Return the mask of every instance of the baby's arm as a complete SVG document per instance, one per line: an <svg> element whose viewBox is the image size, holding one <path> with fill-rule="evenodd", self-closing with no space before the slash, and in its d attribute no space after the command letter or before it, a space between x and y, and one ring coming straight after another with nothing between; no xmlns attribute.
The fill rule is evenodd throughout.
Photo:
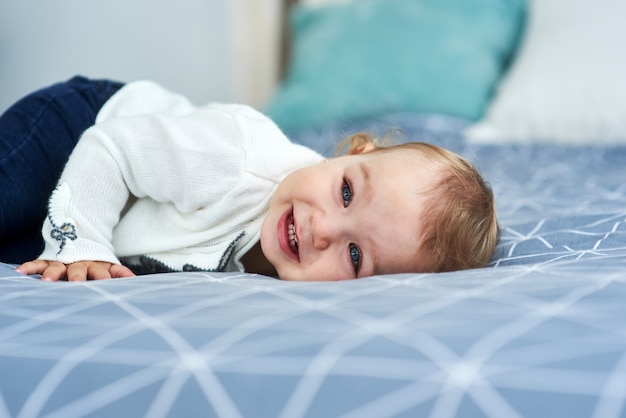
<svg viewBox="0 0 626 418"><path fill-rule="evenodd" d="M39 259L22 264L15 270L24 274L41 274L42 280L55 281L65 278L72 281L83 281L89 279L101 279L115 277L130 277L135 275L129 269L121 265L115 255L112 243L112 230L119 220L119 215L130 193L125 185L123 168L110 152L117 152L118 156L123 155L122 144L112 144L97 128L86 131L72 154L57 186L49 199L48 214L42 229L45 248Z"/></svg>
<svg viewBox="0 0 626 418"><path fill-rule="evenodd" d="M56 188L49 199L47 216L42 229L45 247L43 252L36 261L22 265L18 271L28 274L42 274L42 279L49 279L53 281L63 278L78 280L105 278L109 273L110 265L120 265L112 244L113 230L119 219L120 214L129 196L129 191L125 184L125 161L124 142L116 143L98 128L92 128L85 132L71 156L67 164Z"/></svg>
<svg viewBox="0 0 626 418"><path fill-rule="evenodd" d="M114 247L113 232L131 195L137 198L147 198L185 213L190 213L202 207L210 207L212 201L221 199L231 185L227 182L204 183L208 172L220 173L223 165L236 167L242 156L220 148L231 147L230 142L223 140L224 132L237 131L232 115L221 111L207 109L199 114L181 115L148 115L111 120L95 126L86 131L71 156L55 191L50 198L49 213L42 230L46 246L38 261L27 263L18 269L26 274L40 274L53 280L69 275L77 280L130 274L130 270L122 269ZM142 231L136 231L136 235L124 238L127 244L142 235ZM231 165L226 158L234 159Z"/></svg>

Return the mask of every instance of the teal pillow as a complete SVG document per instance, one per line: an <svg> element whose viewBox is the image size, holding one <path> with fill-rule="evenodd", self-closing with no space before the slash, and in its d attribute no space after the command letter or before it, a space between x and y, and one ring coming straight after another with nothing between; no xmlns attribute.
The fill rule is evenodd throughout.
<svg viewBox="0 0 626 418"><path fill-rule="evenodd" d="M313 127L342 120L351 120L394 112L419 112L438 113L474 120L482 116L494 88L516 46L524 20L525 4L523 0L359 0L318 7L296 6L291 13L292 51L286 78L270 101L265 112L285 130Z"/></svg>

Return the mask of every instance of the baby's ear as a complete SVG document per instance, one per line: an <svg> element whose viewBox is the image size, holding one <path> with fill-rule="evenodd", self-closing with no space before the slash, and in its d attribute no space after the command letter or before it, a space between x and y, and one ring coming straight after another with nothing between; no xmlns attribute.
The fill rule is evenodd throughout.
<svg viewBox="0 0 626 418"><path fill-rule="evenodd" d="M367 143L360 144L356 146L351 148L349 151L349 155L355 155L367 153L373 151L377 148L375 144L371 142L367 142Z"/></svg>
<svg viewBox="0 0 626 418"><path fill-rule="evenodd" d="M338 150L343 150L347 149L346 155L356 155L370 152L377 149L376 142L375 138L371 135L367 133L363 132L359 132L341 141Z"/></svg>

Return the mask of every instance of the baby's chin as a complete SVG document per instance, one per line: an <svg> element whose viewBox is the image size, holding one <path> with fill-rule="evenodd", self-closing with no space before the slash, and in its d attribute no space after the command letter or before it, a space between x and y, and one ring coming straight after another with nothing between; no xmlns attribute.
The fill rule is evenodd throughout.
<svg viewBox="0 0 626 418"><path fill-rule="evenodd" d="M303 278L302 276L294 275L293 273L283 272L281 273L277 268L277 278L284 281L291 281L295 282L300 281L313 281L310 279L306 280L308 279L305 277Z"/></svg>
<svg viewBox="0 0 626 418"><path fill-rule="evenodd" d="M275 269L277 270L277 274L276 276L279 280L288 281L302 281L287 273L279 271L279 269Z"/></svg>
<svg viewBox="0 0 626 418"><path fill-rule="evenodd" d="M305 271L295 272L283 272L283 275L279 270L277 277L281 280L287 281L302 282L324 282L335 281L354 280L354 277L349 277L333 276L331 275L325 276L321 274L309 274Z"/></svg>

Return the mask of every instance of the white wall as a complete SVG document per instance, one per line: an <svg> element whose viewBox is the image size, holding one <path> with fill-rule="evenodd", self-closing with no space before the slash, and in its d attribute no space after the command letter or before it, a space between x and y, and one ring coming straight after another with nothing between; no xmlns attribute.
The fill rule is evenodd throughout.
<svg viewBox="0 0 626 418"><path fill-rule="evenodd" d="M274 75L259 72L259 67L270 65L272 51L253 69L248 58L250 51L258 51L256 44L263 38L253 32L268 25L250 26L255 21L253 4L264 4L275 12L279 0L109 0L105 2L92 0L13 0L0 2L0 113L21 96L40 87L80 74L92 77L116 78L121 80L150 79L185 95L198 104L211 101L242 102L260 106L271 92L268 85Z"/></svg>

